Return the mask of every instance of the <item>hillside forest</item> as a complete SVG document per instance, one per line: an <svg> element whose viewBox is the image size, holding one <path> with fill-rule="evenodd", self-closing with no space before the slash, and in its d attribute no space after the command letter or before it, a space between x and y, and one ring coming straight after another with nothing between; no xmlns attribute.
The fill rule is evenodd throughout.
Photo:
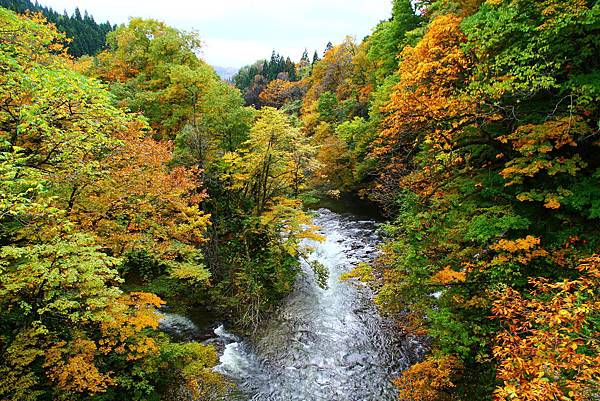
<svg viewBox="0 0 600 401"><path fill-rule="evenodd" d="M204 309L231 323L239 333L252 333L291 291L302 270L299 263L311 252L304 240L322 240L310 209L323 198L353 194L373 201L385 218L381 248L373 263L359 265L343 279L371 286L380 313L396 322L396 330L427 339L427 355L395 379L399 400L426 401L592 401L600 398L600 2L594 0L393 0L393 13L366 37L328 45L324 53L303 54L299 62L278 54L242 68L230 83L222 80L198 55L202 38L152 19L132 18L124 25L96 24L89 14L62 15L29 1L2 1L0 11L0 399L4 401L130 401L223 399L234 384L213 369L220 357L213 345L179 342L159 330L160 308ZM311 265L317 278L327 274L318 264Z"/></svg>

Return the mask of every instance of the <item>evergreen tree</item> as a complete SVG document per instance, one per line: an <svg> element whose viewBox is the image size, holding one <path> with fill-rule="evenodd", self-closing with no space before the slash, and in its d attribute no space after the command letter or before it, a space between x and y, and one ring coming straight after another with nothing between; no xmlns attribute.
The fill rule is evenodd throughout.
<svg viewBox="0 0 600 401"><path fill-rule="evenodd" d="M305 49L302 55L301 59L301 63L306 63L306 64L310 63L310 59L309 58L307 49Z"/></svg>
<svg viewBox="0 0 600 401"><path fill-rule="evenodd" d="M319 61L320 61L320 58L317 51L315 50L313 57L312 63L313 65Z"/></svg>
<svg viewBox="0 0 600 401"><path fill-rule="evenodd" d="M61 15L51 8L41 6L37 1L34 3L30 0L0 0L0 6L9 9L18 13L24 13L27 11L42 13L47 20L57 26L58 30L64 32L68 38L72 40L69 47L69 52L72 56L79 57L83 55L94 55L101 51L105 46L106 34L112 31L115 28L108 22L98 24L88 12L84 11L83 18L79 7L75 9L73 15L70 17L65 9Z"/></svg>

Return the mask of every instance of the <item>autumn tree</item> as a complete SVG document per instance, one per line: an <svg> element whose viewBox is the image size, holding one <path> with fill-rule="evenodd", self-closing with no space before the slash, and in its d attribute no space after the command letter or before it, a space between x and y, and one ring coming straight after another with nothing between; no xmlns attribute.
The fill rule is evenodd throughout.
<svg viewBox="0 0 600 401"><path fill-rule="evenodd" d="M0 115L0 242L0 325L3 329L0 338L0 397L9 400L63 399L78 400L97 396L106 399L147 400L161 391L156 388L163 369L168 369L173 361L157 367L150 366L167 340L155 333L159 318L157 310L164 302L154 294L140 291L126 293L120 287L123 281L118 272L124 261L121 257L125 248L143 242L135 228L142 216L149 225L165 224L164 218L169 215L169 239L189 243L188 252L200 238L208 219L194 207L202 194L189 194L190 173L179 171L170 172L166 164L170 148L142 138L146 126L142 120L113 106L110 94L101 83L74 72L60 42L65 38L38 16L21 17L0 8L0 29L8 34L3 36L0 57L4 70L0 87L1 110ZM161 253L161 233L149 231L151 241L147 246ZM148 188L148 183L156 178L156 186ZM180 269L177 274L189 279ZM128 164L137 157L137 165ZM85 209L97 201L94 208Z"/></svg>
<svg viewBox="0 0 600 401"><path fill-rule="evenodd" d="M156 20L133 18L129 23L118 28L107 36L108 50L98 55L87 73L112 84L112 91L116 96L120 105L137 112L143 112L153 129L163 138L173 138L199 106L200 98L210 83L219 80L213 69L197 57L196 53L200 47L200 40L195 32L179 31Z"/></svg>
<svg viewBox="0 0 600 401"><path fill-rule="evenodd" d="M234 152L226 153L212 168L211 174L216 181L213 193L219 194L212 202L212 207L219 209L220 222L218 236L227 240L218 241L218 261L214 267L218 279L228 295L223 302L233 309L242 324L250 326L258 323L266 311L273 307L276 301L289 292L299 271L298 255L301 251L300 242L303 238L314 238L315 227L310 223L310 218L302 209L301 197L305 189L307 177L315 167L313 160L315 149L286 113L266 106L258 111L248 139Z"/></svg>
<svg viewBox="0 0 600 401"><path fill-rule="evenodd" d="M282 196L298 196L305 182L306 173L312 168L312 154L314 150L300 130L293 126L285 114L273 108L266 107L259 112L255 123L250 131L249 138L243 145L238 154L226 156L233 168L233 179L232 188L238 188L252 199L258 215L264 212L272 203L275 198Z"/></svg>
<svg viewBox="0 0 600 401"><path fill-rule="evenodd" d="M81 188L70 200L72 204L69 210L70 217L81 229L94 234L102 245L111 250L114 256L143 252L169 267L167 271L175 277L195 283L205 282L210 275L202 266L202 256L198 251L198 246L203 243L206 228L209 224L210 215L203 213L199 205L206 193L199 189L199 171L182 167L170 168L168 164L172 156L172 148L170 144L141 136L139 131L134 128L118 137L124 145L115 150L101 165L106 174Z"/></svg>
<svg viewBox="0 0 600 401"><path fill-rule="evenodd" d="M297 82L293 82L282 80L274 80L269 83L265 89L261 92L259 96L264 105L277 108L280 108L291 102L297 101L301 101L303 98L306 90L305 83L301 81Z"/></svg>
<svg viewBox="0 0 600 401"><path fill-rule="evenodd" d="M495 292L489 291L509 285L515 292L503 298L502 306L511 310L511 299L515 308L543 297L535 284L577 280L586 273L570 270L575 261L593 254L599 245L595 211L597 163L591 155L597 145L596 108L589 102L598 96L588 85L591 71L598 67L593 55L598 48L585 40L595 30L589 26L595 7L583 2L490 1L486 2L428 1L423 15L431 19L421 39L403 49L389 103L380 109L383 120L369 158L383 170L373 193L396 219L386 229L391 238L374 267L381 270L385 283L375 299L388 313L397 314L405 330L431 335L434 351L460 360L464 368L449 392L462 399L490 399L495 385L496 369L512 379L502 395L507 399L548 399L549 390L531 391L537 384L525 365L511 358L506 367L494 365L495 352L507 352L501 358L509 358L518 351L496 347L498 326L490 321ZM523 354L538 352L534 343L546 341L532 336ZM518 338L503 335L505 348ZM566 43L586 49L582 54ZM556 379L564 373L547 372Z"/></svg>

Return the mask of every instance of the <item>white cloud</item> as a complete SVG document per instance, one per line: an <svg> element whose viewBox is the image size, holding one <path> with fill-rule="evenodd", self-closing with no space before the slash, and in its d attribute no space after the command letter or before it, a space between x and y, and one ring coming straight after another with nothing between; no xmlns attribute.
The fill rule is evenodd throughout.
<svg viewBox="0 0 600 401"><path fill-rule="evenodd" d="M40 0L43 5L48 5L61 13L64 8L70 13L78 6L82 13L85 9L98 21L109 21L113 23L124 23L132 16L158 19L180 29L197 29L206 44L204 51L207 62L217 65L238 67L269 56L273 48L283 55L298 58L306 47L310 53L315 49L322 50L328 41L339 42L348 34L360 38L368 34L378 21L388 18L391 12L391 0L175 0Z"/></svg>
<svg viewBox="0 0 600 401"><path fill-rule="evenodd" d="M227 66L241 66L252 62L258 59L270 57L273 47L263 42L239 39L205 38L203 40L204 44L201 53L201 57L214 65ZM299 59L305 47L277 47L277 50L283 55Z"/></svg>

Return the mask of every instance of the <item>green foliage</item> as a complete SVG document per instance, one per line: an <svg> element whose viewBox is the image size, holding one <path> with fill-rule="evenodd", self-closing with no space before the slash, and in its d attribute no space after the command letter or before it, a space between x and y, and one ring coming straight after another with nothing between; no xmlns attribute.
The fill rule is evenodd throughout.
<svg viewBox="0 0 600 401"><path fill-rule="evenodd" d="M176 344L155 333L161 299L147 292L124 293L119 268L130 288L149 289L183 305L208 304L247 328L257 324L294 286L305 239L321 239L301 203L320 191L360 190L380 202L391 216L381 254L371 266L361 265L343 278L359 278L377 287L375 302L407 331L430 335L435 355L398 380L400 387L413 383L410 375L439 373L443 394L425 382L413 396L420 399L490 399L495 384L493 375L497 362L505 376L514 374L501 328L521 307L513 300L545 300L533 287L554 290L583 284L582 271L570 269L581 258L596 253L600 244L600 164L598 157L600 118L600 5L588 0L444 0L415 2L394 0L392 18L379 24L361 44L348 37L340 46L329 44L322 60L304 53L298 65L278 54L241 69L234 79L237 89L220 80L210 66L196 56L201 43L195 32L179 31L155 20L134 19L107 34L107 51L73 62L64 46L67 37L74 36L70 54L97 54L99 39L113 28L78 13L63 17L29 2L16 0L0 3L23 11L24 6L42 10L66 35L47 25L40 16L22 17L0 7L0 292L0 398L12 401L45 399L146 400L219 397L226 385L211 369L218 361L214 349L197 343ZM310 262L319 286L327 286L327 270L319 262ZM517 394L510 376L495 394ZM569 309L580 300L545 297ZM555 379L577 381L583 373L574 370ZM593 357L595 343L576 344ZM536 335L545 342L545 326ZM593 337L586 322L584 337Z"/></svg>
<svg viewBox="0 0 600 401"><path fill-rule="evenodd" d="M29 0L0 0L0 6L18 13L33 12L41 12L48 21L56 25L59 31L65 32L66 36L72 40L69 46L69 54L75 57L79 57L85 55L94 55L101 51L105 47L106 35L114 29L112 25L108 22L97 24L92 16L88 15L87 11L82 15L77 7L71 17L65 13L60 14L51 8L42 6Z"/></svg>
<svg viewBox="0 0 600 401"><path fill-rule="evenodd" d="M112 84L112 90L120 104L134 111L142 111L154 129L163 137L173 137L197 110L207 84L220 81L213 69L197 57L196 53L200 47L200 40L196 33L180 31L155 20L134 18L127 24L120 26L106 37L109 50L98 55L87 72Z"/></svg>
<svg viewBox="0 0 600 401"><path fill-rule="evenodd" d="M422 18L415 13L411 1L407 0L394 0L391 19L378 24L371 36L367 39L369 46L368 57L376 63L377 69L375 73L379 82L389 76L394 74L398 67L398 56L403 47L407 44L406 34L419 26Z"/></svg>
<svg viewBox="0 0 600 401"><path fill-rule="evenodd" d="M142 280L147 281L151 280L164 274L166 270L166 266L154 257L146 252L145 250L135 250L125 254L125 260L121 269L121 274L126 277L129 273L137 274Z"/></svg>
<svg viewBox="0 0 600 401"><path fill-rule="evenodd" d="M317 260L312 260L308 262L308 263L314 273L316 281L320 288L327 289L328 287L329 271L326 266Z"/></svg>
<svg viewBox="0 0 600 401"><path fill-rule="evenodd" d="M530 225L529 220L525 217L512 214L511 210L497 206L493 206L476 212L472 220L468 226L465 236L465 240L470 241L475 241L481 244L488 244L492 239L502 237L506 232L513 231L518 231L527 229Z"/></svg>
<svg viewBox="0 0 600 401"><path fill-rule="evenodd" d="M217 400L223 395L228 387L220 375L211 370L218 362L217 353L213 346L196 343L167 343L161 347L155 362L158 366L163 389L170 389L170 393L180 394L207 400ZM165 396L170 398L170 394L162 394Z"/></svg>
<svg viewBox="0 0 600 401"><path fill-rule="evenodd" d="M264 312L274 307L276 302L289 292L299 270L299 243L302 238L311 237L313 229L309 216L301 210L301 203L296 199L304 190L306 175L310 173L314 150L287 114L272 108L264 108L256 113L256 118L246 140L233 152L229 152L213 158L207 166L206 174L210 198L207 204L214 216L211 243L207 248L211 256L208 261L214 274L216 284L210 295L221 307L230 310L243 325L255 325Z"/></svg>

